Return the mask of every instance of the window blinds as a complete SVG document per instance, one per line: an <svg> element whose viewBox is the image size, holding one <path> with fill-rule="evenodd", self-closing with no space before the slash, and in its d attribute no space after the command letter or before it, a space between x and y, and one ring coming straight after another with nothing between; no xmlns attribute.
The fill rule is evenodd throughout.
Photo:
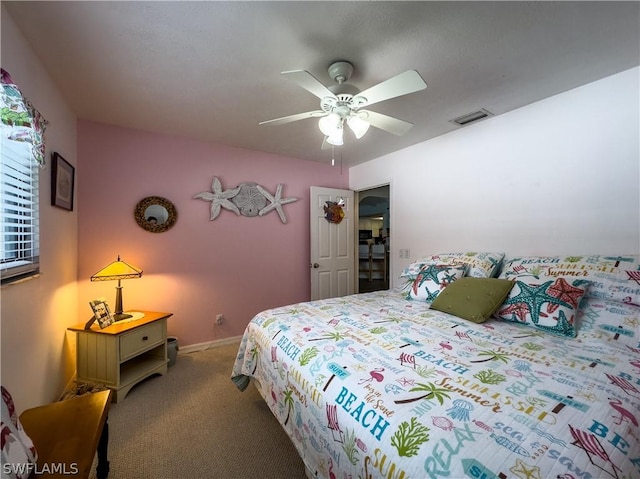
<svg viewBox="0 0 640 479"><path fill-rule="evenodd" d="M22 141L14 141L4 137L2 143L2 160L0 164L0 195L1 205L0 230L2 234L2 242L0 252L0 275L3 281L37 273L39 269L39 186L38 182L39 172L39 166L33 159L31 143Z"/></svg>

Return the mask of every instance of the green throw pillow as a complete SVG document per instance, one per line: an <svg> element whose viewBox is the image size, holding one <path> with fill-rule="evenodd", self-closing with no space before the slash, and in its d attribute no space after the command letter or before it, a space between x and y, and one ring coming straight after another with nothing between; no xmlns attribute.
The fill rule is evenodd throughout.
<svg viewBox="0 0 640 479"><path fill-rule="evenodd" d="M513 281L503 279L489 278L463 277L449 284L433 301L431 308L477 323L481 323L488 319L503 303L514 285Z"/></svg>

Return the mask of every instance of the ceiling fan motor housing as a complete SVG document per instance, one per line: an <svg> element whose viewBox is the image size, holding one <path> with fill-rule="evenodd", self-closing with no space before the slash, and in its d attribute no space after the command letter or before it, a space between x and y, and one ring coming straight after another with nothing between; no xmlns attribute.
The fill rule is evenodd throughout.
<svg viewBox="0 0 640 479"><path fill-rule="evenodd" d="M341 84L349 80L353 72L353 67L351 63L344 61L340 61L334 63L329 66L328 71L330 77L335 83Z"/></svg>
<svg viewBox="0 0 640 479"><path fill-rule="evenodd" d="M354 95L347 93L337 93L335 97L326 97L321 100L321 108L328 113L335 112L339 114L343 117L347 115L351 110L355 110L358 106L354 104Z"/></svg>

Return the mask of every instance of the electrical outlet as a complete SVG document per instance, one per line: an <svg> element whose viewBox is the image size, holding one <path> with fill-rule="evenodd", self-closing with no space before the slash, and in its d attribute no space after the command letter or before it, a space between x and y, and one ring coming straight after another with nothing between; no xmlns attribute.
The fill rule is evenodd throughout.
<svg viewBox="0 0 640 479"><path fill-rule="evenodd" d="M217 314L215 320L215 324L218 325L222 324L224 320L224 315L220 313L221 314Z"/></svg>
<svg viewBox="0 0 640 479"><path fill-rule="evenodd" d="M399 253L400 258L406 259L410 258L410 250L408 249L401 249L400 248Z"/></svg>

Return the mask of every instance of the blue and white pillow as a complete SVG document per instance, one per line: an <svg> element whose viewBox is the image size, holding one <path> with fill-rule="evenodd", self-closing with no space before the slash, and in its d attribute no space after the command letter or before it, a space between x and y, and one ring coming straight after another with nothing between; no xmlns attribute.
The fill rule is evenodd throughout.
<svg viewBox="0 0 640 479"><path fill-rule="evenodd" d="M406 285L406 299L415 300L419 300L431 303L446 286L465 275L466 265L429 264L423 266L414 277L409 278Z"/></svg>
<svg viewBox="0 0 640 479"><path fill-rule="evenodd" d="M543 277L539 279L531 276L516 277L515 284L507 298L494 315L499 319L528 325L541 330L574 338L577 334L577 324L576 319L580 304L589 286L589 282L582 279Z"/></svg>
<svg viewBox="0 0 640 479"><path fill-rule="evenodd" d="M477 252L461 252L457 253L445 253L426 256L409 265L402 273L400 277L408 277L415 276L424 265L430 264L467 265L466 276L483 278L496 277L499 271L502 261L504 257L504 253Z"/></svg>
<svg viewBox="0 0 640 479"><path fill-rule="evenodd" d="M636 255L583 255L581 256L537 256L512 258L505 262L500 278L519 280L524 277L529 277L537 279L564 277L586 280L591 284L585 296L630 304L640 305L640 257Z"/></svg>

